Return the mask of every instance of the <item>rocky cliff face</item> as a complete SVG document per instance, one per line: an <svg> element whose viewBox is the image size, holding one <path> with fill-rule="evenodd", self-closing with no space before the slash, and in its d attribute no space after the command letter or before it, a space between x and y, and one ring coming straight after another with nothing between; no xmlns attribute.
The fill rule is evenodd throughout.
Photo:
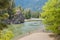
<svg viewBox="0 0 60 40"><path fill-rule="evenodd" d="M13 17L12 22L13 24L24 23L24 19L25 19L23 15L23 14L18 12L15 16L14 14L14 19Z"/></svg>
<svg viewBox="0 0 60 40"><path fill-rule="evenodd" d="M10 23L15 24L17 24L24 23L24 19L25 19L22 13L18 11L17 13L16 11L16 13L11 20L9 19L4 20L3 22L7 24L12 24Z"/></svg>

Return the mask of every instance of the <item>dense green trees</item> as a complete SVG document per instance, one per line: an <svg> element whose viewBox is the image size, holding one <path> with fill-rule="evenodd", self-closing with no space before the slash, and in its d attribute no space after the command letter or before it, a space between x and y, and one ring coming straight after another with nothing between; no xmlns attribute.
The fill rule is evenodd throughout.
<svg viewBox="0 0 60 40"><path fill-rule="evenodd" d="M31 17L31 10L27 8L28 9L24 9L20 6L19 6L15 9L20 9L20 11L23 15L25 18L26 19L30 19Z"/></svg>
<svg viewBox="0 0 60 40"><path fill-rule="evenodd" d="M20 6L18 7L22 13L23 14L24 9Z"/></svg>
<svg viewBox="0 0 60 40"><path fill-rule="evenodd" d="M0 17L0 30L4 30L2 29L7 28L7 25L2 22L4 20L8 18L9 17L8 13L3 13L5 14L1 14Z"/></svg>
<svg viewBox="0 0 60 40"><path fill-rule="evenodd" d="M31 17L31 10L29 9L25 10L24 10L23 14L26 19L30 19Z"/></svg>
<svg viewBox="0 0 60 40"><path fill-rule="evenodd" d="M4 9L9 7L10 5L10 1L12 0L0 0L0 9Z"/></svg>
<svg viewBox="0 0 60 40"><path fill-rule="evenodd" d="M11 0L10 2L10 6L7 10L7 11L9 15L9 19L11 20L13 16L11 15L14 15L14 11L15 5L14 0Z"/></svg>
<svg viewBox="0 0 60 40"><path fill-rule="evenodd" d="M46 25L47 26L46 29L51 30L49 31L53 32L57 34L60 34L60 0L48 0L48 3L47 1L44 7L43 5L43 10L41 14L41 17L45 19L44 22Z"/></svg>
<svg viewBox="0 0 60 40"><path fill-rule="evenodd" d="M33 11L28 8L25 9L20 6L19 6L14 9L20 9L20 12L24 15L25 19L35 18L39 18L40 12L38 11Z"/></svg>
<svg viewBox="0 0 60 40"><path fill-rule="evenodd" d="M0 0L0 24L2 23L2 24L7 25L3 23L2 20L4 20L7 19L9 17L10 20L12 17L11 16L13 14L13 8L14 8L15 4L14 4L14 0ZM5 27L3 25L0 25L1 28ZM6 26L5 26L6 27Z"/></svg>
<svg viewBox="0 0 60 40"><path fill-rule="evenodd" d="M40 12L38 11L33 12L31 14L32 18L39 18Z"/></svg>
<svg viewBox="0 0 60 40"><path fill-rule="evenodd" d="M7 30L9 31L5 31L3 32L4 29L8 27L7 24L3 23L3 20L7 19L9 16L7 11L9 11L7 9L12 6L11 5L12 0L0 0L0 40L10 40L13 36L13 35L12 31Z"/></svg>
<svg viewBox="0 0 60 40"><path fill-rule="evenodd" d="M3 25L6 25L2 23L2 19L3 21L5 17L5 14L4 16L2 12L4 12L2 11L9 7L10 2L9 4L10 1L8 0L0 0L0 30L6 27L7 26L4 27Z"/></svg>

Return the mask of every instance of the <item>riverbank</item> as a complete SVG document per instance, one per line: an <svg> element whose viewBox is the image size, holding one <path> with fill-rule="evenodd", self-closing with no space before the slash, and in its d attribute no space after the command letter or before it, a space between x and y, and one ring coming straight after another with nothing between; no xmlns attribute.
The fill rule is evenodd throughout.
<svg viewBox="0 0 60 40"><path fill-rule="evenodd" d="M44 23L43 25L42 21L27 21L29 22L25 22L21 24L16 25L18 24L14 25L16 24L11 25L11 29L15 35L13 39L11 40L18 40L16 39L21 38L28 35L32 34L32 33L44 31ZM14 29L13 30L13 28L14 28Z"/></svg>
<svg viewBox="0 0 60 40"><path fill-rule="evenodd" d="M43 40L45 35L46 37L50 39L49 35L51 34L53 34L45 31L43 30L45 29L37 29L39 30L32 31L27 33L23 35L20 35L14 38L13 40L22 40L22 38L29 36L33 34L36 34L37 32L37 35L42 36L43 36ZM34 40L33 36L32 37ZM31 40L30 38L29 40ZM41 34L42 34L43 35L41 35ZM34 35L34 37L35 37L35 36ZM47 37L47 36L48 36L49 37ZM51 40L52 40L52 39L51 38Z"/></svg>
<svg viewBox="0 0 60 40"><path fill-rule="evenodd" d="M41 21L45 19L39 18L29 18L31 19L27 19L23 20L26 22L27 21Z"/></svg>
<svg viewBox="0 0 60 40"><path fill-rule="evenodd" d="M33 33L24 37L16 39L19 40L54 40L54 38L49 36L49 35L53 33L49 33L41 32L36 32L38 33Z"/></svg>

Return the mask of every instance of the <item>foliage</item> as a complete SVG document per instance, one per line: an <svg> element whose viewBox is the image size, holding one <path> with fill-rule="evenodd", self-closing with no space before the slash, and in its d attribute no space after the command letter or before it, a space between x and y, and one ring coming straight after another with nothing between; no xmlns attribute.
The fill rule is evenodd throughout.
<svg viewBox="0 0 60 40"><path fill-rule="evenodd" d="M20 6L16 7L21 10L20 11L24 16L26 19L27 19L31 18L31 10L27 8L28 9L24 9Z"/></svg>
<svg viewBox="0 0 60 40"><path fill-rule="evenodd" d="M31 10L29 9L25 9L27 10L24 10L23 14L26 19L30 19L31 17Z"/></svg>
<svg viewBox="0 0 60 40"><path fill-rule="evenodd" d="M17 8L19 8L22 13L23 13L24 9L20 6Z"/></svg>
<svg viewBox="0 0 60 40"><path fill-rule="evenodd" d="M39 18L39 16L40 12L38 11L32 11L28 8L24 9L20 6L19 6L16 8L14 9L20 9L20 11L24 16L26 19L30 19L31 17L35 18Z"/></svg>
<svg viewBox="0 0 60 40"><path fill-rule="evenodd" d="M2 20L6 20L9 16L10 17L9 13L7 9L10 8L14 7L13 6L12 2L14 1L10 0L0 0L0 30L2 30L8 26L2 22L4 21ZM11 14L11 13L10 12L10 14Z"/></svg>
<svg viewBox="0 0 60 40"><path fill-rule="evenodd" d="M8 13L3 13L5 14L0 15L0 30L4 30L3 29L8 27L4 22L3 24L3 20L7 19L9 17Z"/></svg>
<svg viewBox="0 0 60 40"><path fill-rule="evenodd" d="M8 27L7 24L3 23L3 20L7 19L9 16L8 12L6 12L5 10L9 11L6 9L11 8L12 5L11 4L12 0L0 0L0 40L9 40L13 37L13 33L11 31L7 31L3 32L4 29ZM3 12L4 10L5 12Z"/></svg>
<svg viewBox="0 0 60 40"><path fill-rule="evenodd" d="M3 30L6 26L7 28L7 25L3 23L2 24L2 20L6 19L8 16L8 14L6 13L2 13L4 9L5 10L7 7L8 9L10 5L10 1L12 0L0 0L0 10L1 8L0 13L0 30ZM3 9L3 10L2 11L2 9ZM5 26L5 27L4 28L4 26Z"/></svg>
<svg viewBox="0 0 60 40"><path fill-rule="evenodd" d="M4 30L3 29L8 27L6 24L2 23L0 23L0 30Z"/></svg>
<svg viewBox="0 0 60 40"><path fill-rule="evenodd" d="M57 34L60 34L60 0L48 0L48 3L47 1L44 7L43 5L43 12L41 13L41 17L45 19L44 22L46 25L47 26L46 29L51 30L49 31L53 32Z"/></svg>
<svg viewBox="0 0 60 40"><path fill-rule="evenodd" d="M13 31L7 31L3 32L5 31L0 31L0 40L12 40L10 39L14 36L12 32Z"/></svg>
<svg viewBox="0 0 60 40"><path fill-rule="evenodd" d="M15 12L14 8L15 10L15 5L14 0L11 0L10 3L11 4L9 8L8 7L7 11L9 15L9 16L10 21L13 17L15 13L14 10Z"/></svg>
<svg viewBox="0 0 60 40"><path fill-rule="evenodd" d="M3 20L8 18L9 17L8 13L2 13L4 14L0 14L0 20Z"/></svg>
<svg viewBox="0 0 60 40"><path fill-rule="evenodd" d="M4 9L9 7L10 5L10 1L12 0L0 0L0 9Z"/></svg>
<svg viewBox="0 0 60 40"><path fill-rule="evenodd" d="M39 18L39 16L40 12L38 11L33 12L31 14L33 19L34 18Z"/></svg>
<svg viewBox="0 0 60 40"><path fill-rule="evenodd" d="M14 14L13 9L8 9L7 11L8 11L10 21L12 19Z"/></svg>

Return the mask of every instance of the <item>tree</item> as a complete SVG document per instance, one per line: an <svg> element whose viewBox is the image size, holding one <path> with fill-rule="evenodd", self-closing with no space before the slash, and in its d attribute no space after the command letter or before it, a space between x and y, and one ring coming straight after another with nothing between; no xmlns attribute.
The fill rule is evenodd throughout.
<svg viewBox="0 0 60 40"><path fill-rule="evenodd" d="M23 13L24 9L20 6L17 8L19 8L22 13Z"/></svg>
<svg viewBox="0 0 60 40"><path fill-rule="evenodd" d="M30 19L31 17L31 10L30 9L26 9L26 11L25 9L23 14L26 19Z"/></svg>
<svg viewBox="0 0 60 40"><path fill-rule="evenodd" d="M11 5L10 1L11 3L11 0L0 0L0 30L2 30L8 26L1 21L4 20L7 16L8 18L7 12L6 14L4 13L3 15L3 10L4 10L8 9Z"/></svg>
<svg viewBox="0 0 60 40"><path fill-rule="evenodd" d="M13 8L14 10L15 6L14 0L11 0L10 2L10 6L7 10L7 11L9 15L9 20L12 20L14 14L13 10L14 12Z"/></svg>
<svg viewBox="0 0 60 40"><path fill-rule="evenodd" d="M4 9L9 7L10 5L10 1L12 0L0 0L0 9Z"/></svg>
<svg viewBox="0 0 60 40"><path fill-rule="evenodd" d="M33 12L31 14L33 19L34 18L39 18L39 16L40 12L38 11Z"/></svg>
<svg viewBox="0 0 60 40"><path fill-rule="evenodd" d="M48 0L48 2L46 2L45 7L44 5L42 10L44 11L41 13L41 17L45 19L43 22L46 24L46 29L47 29L54 33L59 34L60 34L60 0Z"/></svg>
<svg viewBox="0 0 60 40"><path fill-rule="evenodd" d="M5 33L5 32L4 33L2 32L4 28L7 28L8 27L7 24L3 23L2 20L5 20L9 16L8 13L6 13L6 10L4 14L3 10L5 10L8 9L11 6L11 3L10 3L12 0L0 0L0 40L10 40L12 37L11 35L12 35L12 33L8 31L8 32ZM7 36L7 35L9 35ZM3 35L2 35L3 34ZM8 37L9 36L9 37Z"/></svg>

